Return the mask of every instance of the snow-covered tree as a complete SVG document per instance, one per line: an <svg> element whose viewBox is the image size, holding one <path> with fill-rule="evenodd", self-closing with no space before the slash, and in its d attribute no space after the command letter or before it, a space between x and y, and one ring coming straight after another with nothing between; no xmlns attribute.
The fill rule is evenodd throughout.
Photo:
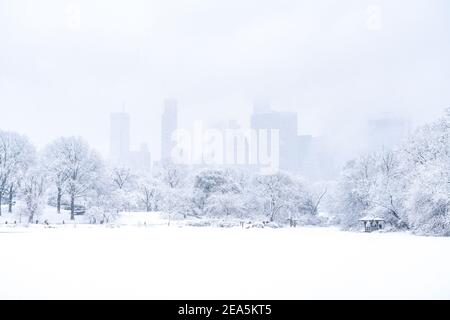
<svg viewBox="0 0 450 320"><path fill-rule="evenodd" d="M190 195L184 192L185 190L181 189L165 188L162 193L163 197L161 204L161 209L168 215L169 221L169 225L172 218L176 216L181 216L185 218L192 212L192 204Z"/></svg>
<svg viewBox="0 0 450 320"><path fill-rule="evenodd" d="M410 188L408 190L405 201L410 225L414 231L419 233L450 236L450 108L446 110L445 115L437 121L421 128L413 135L405 147L405 151L407 163L408 174L405 176L409 183Z"/></svg>
<svg viewBox="0 0 450 320"><path fill-rule="evenodd" d="M409 221L414 231L418 233L450 236L450 158L445 162L435 161L417 169L416 178L412 183L406 201L406 205L409 215Z"/></svg>
<svg viewBox="0 0 450 320"><path fill-rule="evenodd" d="M13 132L0 131L0 216L2 212L1 209L2 201L7 193L9 196L9 211L11 211L14 199L14 196L20 184L20 181L25 174L29 167L35 160L36 153L33 146L26 137Z"/></svg>
<svg viewBox="0 0 450 320"><path fill-rule="evenodd" d="M400 150L395 150L383 150L377 154L377 172L375 184L370 199L371 206L381 208L384 212L384 218L392 224L398 227L407 227L407 219L404 207L404 201L407 184L404 178L405 176L405 168L402 164L403 159Z"/></svg>
<svg viewBox="0 0 450 320"><path fill-rule="evenodd" d="M291 194L288 200L288 210L289 218L299 218L305 216L313 217L318 215L319 211L319 207L323 199L327 193L327 187L321 184L313 185L296 177L297 178L293 178L293 185L291 190Z"/></svg>
<svg viewBox="0 0 450 320"><path fill-rule="evenodd" d="M116 189L118 190L113 190L110 194L109 199L110 197L110 206L111 210L115 210L117 212L128 212L133 210L138 207L138 205L135 193L131 191L122 189Z"/></svg>
<svg viewBox="0 0 450 320"><path fill-rule="evenodd" d="M239 186L232 178L229 171L214 169L205 169L197 173L194 183L193 200L195 210L197 214L207 214L211 207L209 205L210 197L216 194L240 193Z"/></svg>
<svg viewBox="0 0 450 320"><path fill-rule="evenodd" d="M391 150L384 150L349 162L344 169L334 197L337 203L336 210L339 214L341 222L344 226L350 228L359 225L358 219L367 214L381 215L391 225L398 228L409 228L419 233L432 234L450 234L450 142L450 108L443 117L437 121L419 128L409 139L406 143Z"/></svg>
<svg viewBox="0 0 450 320"><path fill-rule="evenodd" d="M86 216L89 220L89 223L94 224L104 224L108 223L112 221L118 217L118 214L108 206L104 205L100 205L102 206L92 206L88 208L86 212Z"/></svg>
<svg viewBox="0 0 450 320"><path fill-rule="evenodd" d="M65 158L66 155L64 151L65 149L66 139L60 138L51 143L46 146L42 152L42 159L43 167L48 177L49 181L54 187L56 191L56 209L58 214L62 213L61 212L61 205L62 199L67 182L69 178L69 173L67 165L66 166L67 161Z"/></svg>
<svg viewBox="0 0 450 320"><path fill-rule="evenodd" d="M71 220L74 220L75 208L75 203L78 198L86 197L94 191L98 187L98 183L104 180L100 177L103 175L103 163L99 155L93 150L89 146L84 140L78 137L64 137L58 139L49 146L49 153L47 154L49 163L49 168L53 168L53 182L57 184L58 193L58 205L60 205L61 196L63 192L66 192L70 199ZM60 186L61 190L58 189Z"/></svg>
<svg viewBox="0 0 450 320"><path fill-rule="evenodd" d="M21 199L23 202L24 206L23 210L25 215L28 217L28 221L31 223L37 215L41 213L45 205L45 201L44 197L45 193L46 184L44 173L40 168L34 168L26 173L21 183L20 193Z"/></svg>
<svg viewBox="0 0 450 320"><path fill-rule="evenodd" d="M375 182L376 164L373 154L350 161L344 166L336 192L337 194L336 199L338 200L334 209L340 217L341 223L346 227L355 227L358 223L358 219L362 217L364 213L370 206L370 196Z"/></svg>
<svg viewBox="0 0 450 320"><path fill-rule="evenodd" d="M247 208L245 200L246 200L245 196L241 193L231 192L225 193L216 193L210 196L207 204L208 208L207 211L215 216L225 216L227 217L232 216L241 218L244 214Z"/></svg>
<svg viewBox="0 0 450 320"><path fill-rule="evenodd" d="M272 223L276 219L281 212L289 207L291 198L292 197L294 184L290 176L285 173L277 173L270 175L262 175L256 176L254 182L259 201L261 202L264 213Z"/></svg>
<svg viewBox="0 0 450 320"><path fill-rule="evenodd" d="M170 188L174 189L177 188L181 188L185 182L187 175L187 170L185 166L172 163L173 162L164 162L162 166L158 175L159 179Z"/></svg>
<svg viewBox="0 0 450 320"><path fill-rule="evenodd" d="M136 178L135 174L132 172L131 168L124 166L115 166L117 167L113 167L110 171L110 174L111 178L114 188L124 190L130 189L134 186Z"/></svg>
<svg viewBox="0 0 450 320"><path fill-rule="evenodd" d="M404 168L402 164L402 153L396 149L394 150L384 150L350 161L344 168L339 185L339 192L337 196L338 204L337 210L340 214L344 226L349 228L358 227L359 223L358 219L366 215L376 213L390 223L399 227L406 226L406 221L403 205L405 188L404 173Z"/></svg>
<svg viewBox="0 0 450 320"><path fill-rule="evenodd" d="M154 178L147 176L143 176L138 182L138 189L136 193L138 205L148 212L155 211L159 211L161 208L161 204L163 200L163 187L160 181Z"/></svg>

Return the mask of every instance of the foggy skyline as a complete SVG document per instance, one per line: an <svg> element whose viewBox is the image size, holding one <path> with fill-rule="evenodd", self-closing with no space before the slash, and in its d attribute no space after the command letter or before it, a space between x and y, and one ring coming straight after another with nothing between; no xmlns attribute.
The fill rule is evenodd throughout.
<svg viewBox="0 0 450 320"><path fill-rule="evenodd" d="M235 119L248 126L254 99L264 98L270 100L273 110L298 112L300 134L324 135L328 134L345 141L357 132L364 121L380 112L388 111L410 117L414 125L434 119L450 104L450 46L449 42L450 24L444 15L450 8L446 1L316 1L143 1L139 0L128 2L125 7L120 1L54 1L0 0L0 128L26 134L39 148L61 135L81 135L105 156L109 154L109 116L111 112L125 111L130 114L131 130L131 147L136 148L142 141L149 144L153 159L160 159L161 121L164 99L171 98L178 100L179 126L190 128L193 121L213 121ZM377 17L369 8L374 6L380 9ZM375 18L375 28L370 28Z"/></svg>

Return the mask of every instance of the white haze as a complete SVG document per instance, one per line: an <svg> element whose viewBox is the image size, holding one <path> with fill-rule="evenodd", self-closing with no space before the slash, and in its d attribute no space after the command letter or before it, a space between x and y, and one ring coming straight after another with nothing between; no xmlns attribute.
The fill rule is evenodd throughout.
<svg viewBox="0 0 450 320"><path fill-rule="evenodd" d="M178 1L44 0L0 0L0 128L22 132L40 147L60 135L81 135L106 156L109 149L109 113L124 109L131 114L132 145L136 146L142 141L148 142L155 159L159 157L160 139L160 117L165 97L177 98L182 126L190 126L194 120L215 121L232 117L246 124L255 98L269 98L274 109L298 111L300 134L332 135L346 146L358 136L358 130L369 116L389 110L409 116L416 125L434 119L450 104L450 26L448 1L405 0L389 1L346 0L342 1L233 0L221 1L193 0ZM382 14L381 28L374 30L368 26L371 6L378 6Z"/></svg>

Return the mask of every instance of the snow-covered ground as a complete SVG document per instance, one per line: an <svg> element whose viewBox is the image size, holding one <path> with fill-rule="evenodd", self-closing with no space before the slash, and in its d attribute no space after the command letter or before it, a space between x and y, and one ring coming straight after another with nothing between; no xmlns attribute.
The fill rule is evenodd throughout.
<svg viewBox="0 0 450 320"><path fill-rule="evenodd" d="M228 299L253 299L354 298L358 299L425 298L450 298L450 239L421 237L404 234L371 234L343 232L329 228L242 229L238 228L200 228L171 226L141 227L115 227L79 225L68 225L49 228L34 225L28 228L0 228L0 298L76 298L95 298Z"/></svg>

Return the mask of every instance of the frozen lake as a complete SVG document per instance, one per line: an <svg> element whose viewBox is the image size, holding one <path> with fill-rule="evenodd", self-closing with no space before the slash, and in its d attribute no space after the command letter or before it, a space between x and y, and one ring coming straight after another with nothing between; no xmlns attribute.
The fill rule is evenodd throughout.
<svg viewBox="0 0 450 320"><path fill-rule="evenodd" d="M49 299L109 299L293 299L339 299L450 298L450 239L418 237L406 234L369 234L344 232L327 228L263 229L240 229L157 227L132 227L110 228L98 226L67 226L54 229L38 228L0 228L0 298Z"/></svg>

